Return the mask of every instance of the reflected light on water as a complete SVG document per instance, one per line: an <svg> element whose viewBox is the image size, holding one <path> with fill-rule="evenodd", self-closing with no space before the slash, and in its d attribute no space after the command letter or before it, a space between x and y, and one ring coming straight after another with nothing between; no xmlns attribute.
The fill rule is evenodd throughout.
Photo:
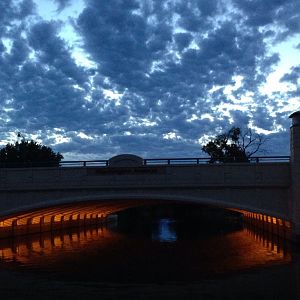
<svg viewBox="0 0 300 300"><path fill-rule="evenodd" d="M177 235L174 229L173 227L172 229L172 225L175 222L169 219L160 219L158 223L158 229L157 233L155 230L152 234L152 240L156 240L162 242L176 242L177 238Z"/></svg>
<svg viewBox="0 0 300 300"><path fill-rule="evenodd" d="M203 238L197 236L193 239L185 239L176 235L176 228L170 219L162 219L154 229L150 238L128 236L106 227L99 227L61 232L46 233L0 241L0 264L2 268L40 272L54 277L72 278L78 280L94 280L124 282L145 281L149 282L158 280L163 282L171 280L180 281L194 281L204 277L250 269L288 263L293 259L287 246L279 240L254 232L249 229L242 229L228 233L219 234Z"/></svg>

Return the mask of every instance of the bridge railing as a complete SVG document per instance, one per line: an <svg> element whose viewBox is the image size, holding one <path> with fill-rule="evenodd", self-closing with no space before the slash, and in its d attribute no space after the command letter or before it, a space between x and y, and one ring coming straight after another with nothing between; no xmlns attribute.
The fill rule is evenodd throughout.
<svg viewBox="0 0 300 300"><path fill-rule="evenodd" d="M266 156L262 157L251 157L250 159L250 163L266 163L283 162L290 162L290 156Z"/></svg>
<svg viewBox="0 0 300 300"><path fill-rule="evenodd" d="M185 164L183 165L190 164L197 164L195 165L209 163L210 159L211 158L156 158L154 159L144 159L144 165L176 165Z"/></svg>
<svg viewBox="0 0 300 300"><path fill-rule="evenodd" d="M207 157L203 158L162 158L144 159L143 164L147 166L164 165L194 165L207 164L210 162L210 158ZM105 167L109 166L109 160L94 160L92 161L63 161L60 163L61 167L90 167L94 166ZM285 163L290 162L290 156L264 156L262 157L258 156L256 157L252 157L249 159L249 163L271 163L278 162Z"/></svg>
<svg viewBox="0 0 300 300"><path fill-rule="evenodd" d="M201 164L206 164L210 163L210 158L205 157L207 158L162 158L148 159L144 159L144 165L171 165L190 164L194 164L198 165ZM253 157L249 158L249 162L244 162L247 163L264 163L285 162L290 162L290 156L268 156L260 157L256 156L258 157ZM235 163L233 162L235 161L231 162L229 163ZM236 163L242 163L240 162L236 161L238 162Z"/></svg>
<svg viewBox="0 0 300 300"><path fill-rule="evenodd" d="M88 161L61 161L60 164L61 167L94 167L92 166L99 167L106 167L109 165L108 160L92 160Z"/></svg>
<svg viewBox="0 0 300 300"><path fill-rule="evenodd" d="M23 164L17 163L0 163L0 168L11 168L34 167L109 167L109 160L79 160L77 161L62 161L58 164L59 163L39 162L27 162ZM146 166L165 165L197 165L206 164L210 163L210 158L162 158L144 159L142 163ZM251 157L247 163L275 163L273 162L285 163L290 162L290 156L266 156L260 157Z"/></svg>

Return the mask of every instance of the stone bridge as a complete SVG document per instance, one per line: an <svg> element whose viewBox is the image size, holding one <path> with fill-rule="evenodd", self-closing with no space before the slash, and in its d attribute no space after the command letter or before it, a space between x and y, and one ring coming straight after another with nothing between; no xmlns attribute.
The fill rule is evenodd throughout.
<svg viewBox="0 0 300 300"><path fill-rule="evenodd" d="M90 166L86 163L81 167L64 165L54 168L0 168L0 237L52 229L96 222L102 222L108 216L118 211L131 207L148 204L166 202L201 204L211 205L233 210L237 210L248 216L267 222L290 228L295 239L300 235L300 111L291 115L293 124L291 128L291 158L283 162L271 160L263 162L247 163L213 164L201 163L201 159L192 160L184 159L167 159L165 165L157 161L145 160L133 155L122 155L114 157L101 166Z"/></svg>

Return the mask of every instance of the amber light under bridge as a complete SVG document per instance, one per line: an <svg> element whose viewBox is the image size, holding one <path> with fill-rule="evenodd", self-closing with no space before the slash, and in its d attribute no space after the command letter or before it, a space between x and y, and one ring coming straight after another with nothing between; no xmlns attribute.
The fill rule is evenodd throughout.
<svg viewBox="0 0 300 300"><path fill-rule="evenodd" d="M144 201L138 200L121 200L116 201L97 201L74 203L42 208L0 218L0 238L41 232L56 230L66 228L82 226L93 224L100 224L106 222L109 215L116 213L127 208L140 206L145 204Z"/></svg>

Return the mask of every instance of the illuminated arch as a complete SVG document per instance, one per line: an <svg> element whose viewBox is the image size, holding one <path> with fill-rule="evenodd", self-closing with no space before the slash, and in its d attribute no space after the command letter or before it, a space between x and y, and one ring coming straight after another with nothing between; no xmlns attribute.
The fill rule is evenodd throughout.
<svg viewBox="0 0 300 300"><path fill-rule="evenodd" d="M237 211L249 217L263 220L267 215L274 224L282 222L286 219L285 216L264 210L253 209L244 205L238 205L235 203L229 203L224 201L214 200L207 198L191 196L158 194L150 195L123 194L123 195L118 194L110 195L98 195L86 197L68 198L61 200L21 207L17 210L11 211L0 218L0 237L14 235L17 233L23 234L35 232L47 231L64 227L70 227L103 222L107 216L129 208L153 204L164 203L178 203L207 205Z"/></svg>

